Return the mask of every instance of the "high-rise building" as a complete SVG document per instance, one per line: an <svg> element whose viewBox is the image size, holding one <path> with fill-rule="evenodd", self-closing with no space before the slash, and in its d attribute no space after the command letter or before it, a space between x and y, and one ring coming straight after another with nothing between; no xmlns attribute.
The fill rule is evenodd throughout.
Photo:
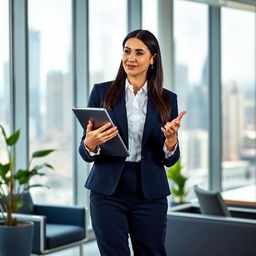
<svg viewBox="0 0 256 256"><path fill-rule="evenodd" d="M63 105L64 107L63 96L64 92L63 87L64 82L63 84L64 77L62 72L60 71L54 71L52 72L47 74L47 108L46 112L47 118L46 117L47 122L47 126L49 137L55 138L54 137L54 135L58 133L58 131L62 130L64 124L63 119Z"/></svg>
<svg viewBox="0 0 256 256"><path fill-rule="evenodd" d="M185 130L182 130L179 134L180 138L183 140L181 145L180 145L182 153L182 161L186 170L187 174L195 175L196 172L201 169L207 169L208 167L208 131L201 129L189 129Z"/></svg>
<svg viewBox="0 0 256 256"><path fill-rule="evenodd" d="M29 30L29 100L30 121L32 125L30 125L31 129L31 132L35 133L35 137L40 138L40 134L42 134L41 130L42 128L40 112L40 77L40 32L39 32L35 30Z"/></svg>
<svg viewBox="0 0 256 256"><path fill-rule="evenodd" d="M188 115L186 115L182 121L182 128L178 135L182 141L181 145L182 161L185 165L185 169L188 175L192 173L194 175L202 169L207 170L208 168L208 98L208 78L207 60L203 69L201 82L198 84L189 84L188 77L188 67L184 65L176 65L175 77L176 91L180 100L179 105L179 111L186 110L188 111Z"/></svg>
<svg viewBox="0 0 256 256"><path fill-rule="evenodd" d="M69 92L71 91L69 87L71 86L71 78L70 74L65 74L60 71L54 71L47 74L47 94L46 99L47 105L46 114L48 139L57 138L61 134L62 137L66 139L70 139L71 133L71 129L67 129L66 127L72 127L72 94Z"/></svg>
<svg viewBox="0 0 256 256"><path fill-rule="evenodd" d="M233 84L223 86L223 98L222 102L223 114L222 119L225 124L223 127L223 138L225 142L223 145L223 160L239 160L241 156L243 141L244 120L244 113L245 109L244 98L243 94L240 90L236 83L231 83Z"/></svg>
<svg viewBox="0 0 256 256"><path fill-rule="evenodd" d="M182 110L180 109L184 110L187 109L188 105L188 98L189 96L187 92L188 92L188 87L189 83L188 78L188 68L186 65L178 64L176 65L175 66L175 91L179 97L178 100L179 109ZM184 120L184 124L186 127L186 120ZM181 97L182 94L182 100L179 100Z"/></svg>

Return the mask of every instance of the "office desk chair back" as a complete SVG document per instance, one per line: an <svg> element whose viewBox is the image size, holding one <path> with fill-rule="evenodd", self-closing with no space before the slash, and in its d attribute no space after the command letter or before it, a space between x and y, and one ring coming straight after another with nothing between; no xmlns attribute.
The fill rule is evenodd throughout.
<svg viewBox="0 0 256 256"><path fill-rule="evenodd" d="M199 201L201 213L205 215L209 215L224 216L231 217L231 215L222 197L219 192L217 192L207 191L202 189L197 186L195 186L194 189L196 195Z"/></svg>

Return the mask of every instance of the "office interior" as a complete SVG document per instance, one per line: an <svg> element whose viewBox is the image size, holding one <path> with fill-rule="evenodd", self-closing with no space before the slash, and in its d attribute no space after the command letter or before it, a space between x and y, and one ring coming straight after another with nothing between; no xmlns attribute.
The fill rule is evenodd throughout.
<svg viewBox="0 0 256 256"><path fill-rule="evenodd" d="M122 52L122 41L128 32L141 28L153 32L159 41L162 55L164 71L164 87L177 93L179 111L187 110L179 134L179 143L181 151L182 172L188 179L186 185L186 202L194 201L193 185L197 185L207 190L226 191L256 184L256 0L249 0L120 0L0 0L0 122L9 134L20 128L21 134L16 149L15 166L25 167L32 152L48 148L57 149L45 160L54 166L55 170L47 170L47 175L34 180L35 184L39 182L50 187L30 189L33 199L36 203L59 205L82 205L89 208L89 192L83 187L91 166L83 161L78 153L78 148L83 131L72 112L72 107L85 107L91 90L94 84L115 79ZM0 162L6 160L1 137L0 142ZM67 255L78 255L76 249L67 249ZM93 233L88 220L88 234L93 241ZM65 255L65 251L51 255ZM170 195L169 202L175 199ZM90 255L98 255L96 251Z"/></svg>

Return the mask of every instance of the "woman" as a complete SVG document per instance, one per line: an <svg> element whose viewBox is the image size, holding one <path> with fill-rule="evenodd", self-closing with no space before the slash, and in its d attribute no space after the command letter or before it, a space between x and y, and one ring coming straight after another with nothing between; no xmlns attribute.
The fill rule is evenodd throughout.
<svg viewBox="0 0 256 256"><path fill-rule="evenodd" d="M177 134L184 111L178 116L176 94L162 88L163 76L160 49L157 40L151 32L144 30L137 30L128 34L123 41L123 55L117 76L114 81L95 85L89 99L88 107L103 107L107 109L116 127L111 127L110 122L97 129L93 129L93 124L90 120L79 148L79 152L85 161L94 163L86 182L85 187L91 190L90 199L90 209L93 228L101 255L106 256L125 256L130 255L128 243L128 234L130 236L135 256L147 256L166 255L164 246L167 212L167 197L170 193L164 167L173 165L179 158L179 150ZM116 136L119 133L129 150L130 157L113 157L105 156L100 153L100 145Z"/></svg>

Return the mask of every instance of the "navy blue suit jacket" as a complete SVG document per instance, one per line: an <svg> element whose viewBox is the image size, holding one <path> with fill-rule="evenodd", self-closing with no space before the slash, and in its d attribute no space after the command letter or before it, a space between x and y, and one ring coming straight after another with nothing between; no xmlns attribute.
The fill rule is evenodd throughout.
<svg viewBox="0 0 256 256"><path fill-rule="evenodd" d="M179 158L180 154L178 146L175 152L170 158L166 159L163 148L165 138L160 128L164 125L161 121L160 117L154 109L150 92L148 95L147 111L142 140L141 161L141 172L142 190L146 199L154 199L164 197L170 194L169 187L164 167L164 165L168 167L176 163ZM86 181L85 187L89 189L105 195L112 195L116 190L122 171L126 157L112 157L100 155L92 157L85 148L83 141L85 136L84 134L79 149L79 153L86 162L94 162L93 166ZM123 91L120 101L109 111L108 111L114 124L117 126L119 133L128 148L128 129L125 98L125 92ZM107 82L100 84L95 84L89 98L88 107L102 107L104 98L111 82ZM178 116L177 102L177 95L165 89L164 92L168 97L171 104L171 110L170 121Z"/></svg>

